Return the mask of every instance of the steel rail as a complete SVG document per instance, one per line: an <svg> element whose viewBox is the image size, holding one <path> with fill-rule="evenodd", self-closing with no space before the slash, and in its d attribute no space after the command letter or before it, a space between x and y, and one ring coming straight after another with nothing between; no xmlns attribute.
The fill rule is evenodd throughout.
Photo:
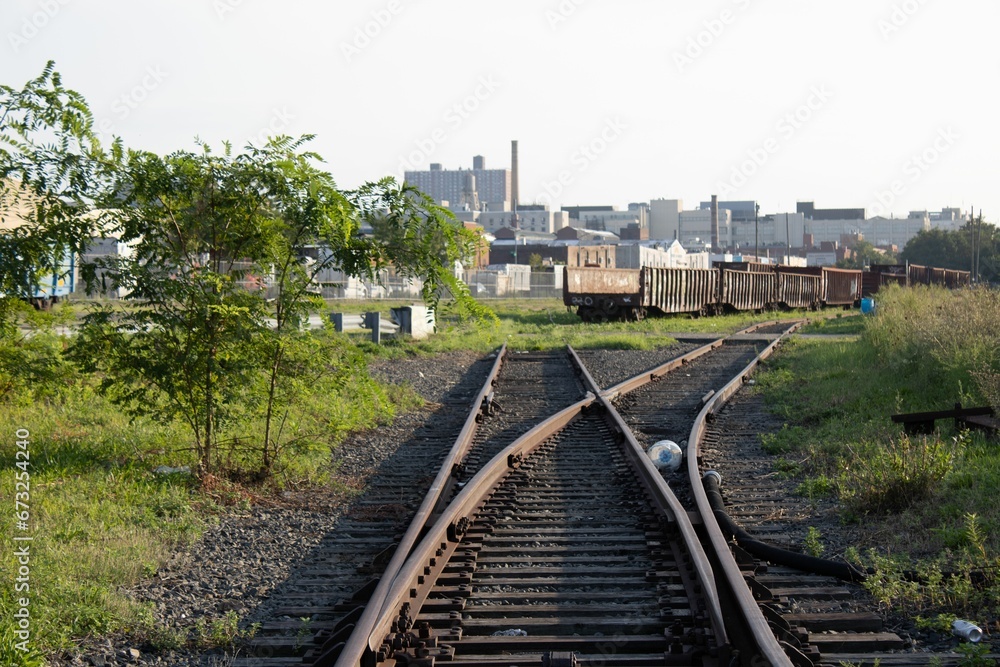
<svg viewBox="0 0 1000 667"><path fill-rule="evenodd" d="M405 602L418 609L428 591L415 586L414 582L426 582L430 574L425 566L433 558L441 567L460 542L463 532L462 521L487 499L497 484L550 437L580 417L584 409L593 404L597 397L589 393L584 399L564 409L532 428L499 453L470 480L458 495L443 511L395 577L380 609L380 617L370 633L364 639L367 647L374 652L381 645L397 618L396 614L387 614L387 610L402 609ZM357 654L347 655L345 651L336 663L337 667L358 666L360 658Z"/></svg>
<svg viewBox="0 0 1000 667"><path fill-rule="evenodd" d="M720 573L740 610L740 615L745 621L752 636L752 643L759 652L759 656L744 656L743 664L760 664L758 659L763 658L773 667L782 666L792 667L793 663L771 630L743 577L717 521L702 484L698 461L700 443L704 435L706 421L734 394L741 388L750 372L762 361L771 355L783 339L804 323L799 320L769 345L736 376L707 401L695 420L689 437L686 455L687 466L693 496L702 519L704 528L713 549L717 553Z"/></svg>
<svg viewBox="0 0 1000 667"><path fill-rule="evenodd" d="M370 600L380 600L386 595L396 577L433 515L440 511L440 505L446 491L453 488L455 467L469 450L478 429L478 417L495 383L506 356L506 343L496 352L496 359L478 395L471 404L470 412L460 433L444 460L422 503L381 576L379 581L371 596ZM367 640L383 612L383 607L368 604L355 624L355 629L341 650L337 665L349 659L351 664L358 664L365 652L371 649ZM314 664L324 664L326 656L322 651Z"/></svg>
<svg viewBox="0 0 1000 667"><path fill-rule="evenodd" d="M650 382L655 380L701 356L723 345L726 337L720 337L686 354L666 362L658 367L635 376L600 392L601 395L612 401L622 394L628 393ZM758 329L780 323L779 319L755 324L737 332L731 335L751 334Z"/></svg>
<svg viewBox="0 0 1000 667"><path fill-rule="evenodd" d="M598 399L612 420L616 430L624 439L628 446L624 448L627 458L638 475L642 484L655 503L658 511L672 519L690 551L693 563L703 587L704 593L718 648L723 648L729 643L720 601L711 564L687 512L670 488L660 472L653 464L618 411L610 402L610 391L598 393ZM713 343L681 357L695 358L719 346ZM584 379L593 386L597 386L580 361L578 362L584 370ZM575 351L570 346L569 353L578 359ZM654 374L644 374L644 377L653 378ZM671 368L682 365L678 363Z"/></svg>
<svg viewBox="0 0 1000 667"><path fill-rule="evenodd" d="M568 407L531 429L502 451L470 481L454 501L444 509L440 508L443 491L453 483L453 468L467 450L475 434L479 408L472 411L455 445L442 466L434 483L379 582L348 640L342 648L338 648L336 666L359 665L366 656L371 660L396 618L387 612L403 604L403 593L413 593L406 585L418 576L416 572L439 546L444 547L448 544L442 537L454 535L460 512L470 512L482 498L470 503L474 491L485 483L491 487L549 437L579 417L580 413L598 398L589 393L586 398ZM724 339L718 339L689 353L601 393L610 398L633 389L631 383L641 386L722 345ZM483 406L507 350L505 344L501 349L490 375L473 406ZM593 389L597 385L572 349L571 354L585 379ZM682 507L678 511L667 502L671 513L691 523ZM748 333L777 322L765 322L747 328L736 333ZM313 664L327 665L332 657L322 653ZM638 460L646 462L641 467L652 466L643 454ZM704 579L709 587L715 587L714 578ZM428 530L428 520L436 514L437 519ZM640 453L642 449L632 436L630 440ZM662 496L662 491L651 491L651 497ZM624 427L626 440L632 434ZM723 637L724 625L717 625ZM625 425L614 411L620 426ZM461 538L453 540L456 547ZM715 623L714 608L711 614Z"/></svg>

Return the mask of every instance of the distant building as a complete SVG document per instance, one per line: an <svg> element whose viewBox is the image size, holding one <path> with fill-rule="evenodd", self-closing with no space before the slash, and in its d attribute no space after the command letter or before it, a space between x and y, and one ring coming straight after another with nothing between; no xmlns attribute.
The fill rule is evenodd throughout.
<svg viewBox="0 0 1000 667"><path fill-rule="evenodd" d="M483 156L476 156L473 162L474 168L470 170L453 170L443 169L440 163L432 163L427 171L404 171L404 180L428 195L436 201L446 201L457 208L468 205L474 210L481 206L470 206L472 196L482 205L493 202L505 203L509 209L512 204L512 173L510 169L486 169Z"/></svg>
<svg viewBox="0 0 1000 667"><path fill-rule="evenodd" d="M682 200L676 199L652 199L649 206L649 238L656 240L672 240L678 237L679 216L683 206Z"/></svg>
<svg viewBox="0 0 1000 667"><path fill-rule="evenodd" d="M615 211L614 206L608 205L596 205L592 206L562 206L561 210L567 213L571 220L580 220L581 213L588 212L604 212Z"/></svg>
<svg viewBox="0 0 1000 667"><path fill-rule="evenodd" d="M493 211L481 211L478 217L478 223L488 231L495 232L505 228L518 229L529 232L538 232L552 234L569 225L569 215L563 211L550 211L546 205L530 205L528 206L519 206L516 212L511 210Z"/></svg>
<svg viewBox="0 0 1000 667"><path fill-rule="evenodd" d="M679 215L677 238L685 249L704 249L705 244L712 245L712 221L711 210L705 209L697 209L690 211L681 211ZM732 224L730 211L720 207L718 211L719 236L718 241L719 247L730 247L732 243Z"/></svg>
<svg viewBox="0 0 1000 667"><path fill-rule="evenodd" d="M921 231L929 230L931 226L929 217L925 216L902 218L887 218L879 216L869 219L805 220L805 233L813 236L814 243L833 242L840 242L843 236L859 236L875 246L885 246L894 245L905 248L906 243Z"/></svg>
<svg viewBox="0 0 1000 667"><path fill-rule="evenodd" d="M797 202L796 211L804 215L807 220L865 220L865 208L857 208L820 209L815 207L814 202L808 201Z"/></svg>
<svg viewBox="0 0 1000 667"><path fill-rule="evenodd" d="M648 211L642 207L634 210L622 211L615 210L597 211L580 211L577 226L596 230L612 232L619 235L622 229L630 225L635 225L641 228L648 228Z"/></svg>
<svg viewBox="0 0 1000 667"><path fill-rule="evenodd" d="M754 223L758 203L754 200L743 200L741 201L719 201L718 204L719 209L726 209L730 211L731 215L731 219L733 223ZM711 202L701 201L699 208L703 210L710 210L711 206Z"/></svg>
<svg viewBox="0 0 1000 667"><path fill-rule="evenodd" d="M751 252L759 245L762 255L766 248L773 246L800 248L804 246L805 220L802 213L772 213L774 214L759 215L756 225L752 219L749 224L745 223L733 223L732 230L732 248L741 250L745 252Z"/></svg>

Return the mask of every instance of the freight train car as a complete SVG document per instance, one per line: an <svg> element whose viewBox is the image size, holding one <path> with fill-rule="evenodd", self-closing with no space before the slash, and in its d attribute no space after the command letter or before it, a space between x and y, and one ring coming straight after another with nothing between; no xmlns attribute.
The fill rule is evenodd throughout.
<svg viewBox="0 0 1000 667"><path fill-rule="evenodd" d="M966 271L936 268L913 264L909 264L905 267L909 285L915 285L919 284L930 285L934 284L945 286L954 289L971 285L971 273Z"/></svg>
<svg viewBox="0 0 1000 667"><path fill-rule="evenodd" d="M643 313L642 271L635 269L614 269L571 267L567 266L563 284L564 302L567 306L577 307L579 316L586 322L597 321L607 321L611 319L640 319ZM635 316L629 317L634 310Z"/></svg>
<svg viewBox="0 0 1000 667"><path fill-rule="evenodd" d="M839 306L850 307L860 302L862 287L862 270L838 269L827 267L822 267L822 296L821 301L824 306Z"/></svg>
<svg viewBox="0 0 1000 667"><path fill-rule="evenodd" d="M818 273L807 274L801 267L787 267L777 266L776 271L777 281L775 299L779 306L789 309L797 308L815 310L820 306L822 294L822 276Z"/></svg>
<svg viewBox="0 0 1000 667"><path fill-rule="evenodd" d="M719 306L727 312L748 311L759 311L771 307L774 301L777 278L773 272L762 272L749 269L745 270L738 270L722 268L720 272L721 289L719 295Z"/></svg>
<svg viewBox="0 0 1000 667"><path fill-rule="evenodd" d="M735 311L760 311L775 308L793 308L816 309L820 307L854 307L885 284L940 284L955 288L969 284L969 273L911 265L877 265L870 271L824 267L791 267L756 264L726 263L711 269L666 268L606 269L595 267L567 267L564 283L564 304L576 308L584 321L639 320L649 314L658 315L684 313L704 315Z"/></svg>
<svg viewBox="0 0 1000 667"><path fill-rule="evenodd" d="M719 290L719 272L711 269L671 268L654 268L644 267L642 271L643 299L643 307L655 314L693 313L702 315L714 314Z"/></svg>

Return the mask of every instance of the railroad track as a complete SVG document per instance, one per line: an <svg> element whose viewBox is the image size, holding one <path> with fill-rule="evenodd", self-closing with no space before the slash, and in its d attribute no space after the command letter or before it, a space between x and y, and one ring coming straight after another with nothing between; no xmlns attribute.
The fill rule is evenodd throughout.
<svg viewBox="0 0 1000 667"><path fill-rule="evenodd" d="M872 618L817 606L808 620L794 613L808 596L839 595L824 579L753 558L733 544L731 528L720 529L698 463L707 425L763 354L769 354L777 337L771 328L711 342L623 382L617 372L606 373L602 392L573 351L499 356L453 446L404 535L396 535L394 556L371 565L383 575L351 597L311 615L318 634L306 646L288 636L270 638L272 653L285 652L286 658L252 664L293 664L305 648L305 665L582 665L837 664L841 659L869 665L878 651L883 664L930 664L899 662L899 642L873 626ZM660 438L687 445L687 469L659 472L642 450ZM861 635L883 644L861 648Z"/></svg>

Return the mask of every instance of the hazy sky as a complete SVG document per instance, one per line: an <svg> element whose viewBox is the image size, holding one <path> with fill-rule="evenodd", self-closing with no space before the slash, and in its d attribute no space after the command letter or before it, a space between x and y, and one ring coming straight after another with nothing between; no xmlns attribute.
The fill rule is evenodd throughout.
<svg viewBox="0 0 1000 667"><path fill-rule="evenodd" d="M764 212L794 210L796 200L814 200L819 207L867 207L869 214L973 205L993 221L1000 215L998 96L1000 2L993 0L701 0L385 0L345 2L242 0L3 0L0 82L19 87L53 58L67 85L86 96L105 136L119 135L131 146L163 152L194 147L194 137L243 145L272 133L317 134L313 145L343 188L440 161L447 168L471 168L473 155L482 154L488 168L510 167L510 139L519 139L522 201L626 206L630 201L680 197L689 209L716 193L723 199L758 199Z"/></svg>

